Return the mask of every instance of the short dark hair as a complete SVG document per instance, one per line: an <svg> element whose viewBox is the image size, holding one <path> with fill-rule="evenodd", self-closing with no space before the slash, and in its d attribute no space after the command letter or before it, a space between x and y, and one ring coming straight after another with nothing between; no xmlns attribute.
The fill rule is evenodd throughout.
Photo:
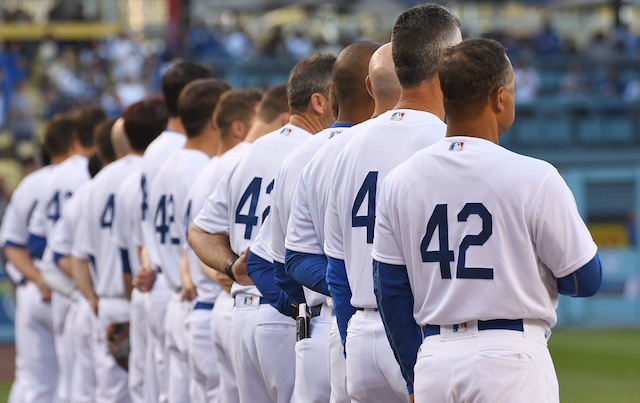
<svg viewBox="0 0 640 403"><path fill-rule="evenodd" d="M284 83L279 85L272 87L265 92L258 107L258 113L257 115L260 120L264 122L271 123L282 114L289 112L287 89L287 84Z"/></svg>
<svg viewBox="0 0 640 403"><path fill-rule="evenodd" d="M186 132L188 138L196 137L201 134L206 124L212 119L214 111L222 94L232 88L227 81L211 78L206 79L198 79L191 82L184 88L180 95L178 102L178 113Z"/></svg>
<svg viewBox="0 0 640 403"><path fill-rule="evenodd" d="M73 118L66 114L60 114L54 116L48 123L45 130L44 143L44 149L48 155L52 158L64 155L70 151L73 145L75 126L75 122Z"/></svg>
<svg viewBox="0 0 640 403"><path fill-rule="evenodd" d="M490 39L471 39L463 42L445 51L438 70L440 83L443 94L445 112L448 117L455 118L462 115L469 116L477 115L500 87L509 88L513 79L512 68L506 54L506 48L498 42Z"/></svg>
<svg viewBox="0 0 640 403"><path fill-rule="evenodd" d="M392 55L396 71L401 87L408 88L416 87L421 83L435 78L439 61L443 50L449 46L455 38L459 30L460 21L448 8L434 4L425 4L411 7L398 17L392 30Z"/></svg>
<svg viewBox="0 0 640 403"><path fill-rule="evenodd" d="M339 107L345 107L348 103L351 108L355 108L364 103L368 102L371 106L371 111L373 111L373 100L367 91L365 82L369 69L369 64L371 57L374 53L381 45L380 43L371 41L361 41L352 44L344 48L337 57L332 72L332 76L334 95Z"/></svg>
<svg viewBox="0 0 640 403"><path fill-rule="evenodd" d="M162 77L162 86L165 104L170 116L178 116L178 99L184 87L192 81L198 79L215 77L214 71L208 67L188 62L181 62L176 64L167 70Z"/></svg>
<svg viewBox="0 0 640 403"><path fill-rule="evenodd" d="M112 142L111 141L111 131L116 119L108 119L100 123L95 127L94 134L94 143L97 147L97 154L101 161L102 165L106 165L111 162L115 161L116 157Z"/></svg>
<svg viewBox="0 0 640 403"><path fill-rule="evenodd" d="M89 105L76 112L76 127L78 139L81 145L86 148L90 148L94 146L94 131L96 126L107 118L105 111L101 107L93 105Z"/></svg>
<svg viewBox="0 0 640 403"><path fill-rule="evenodd" d="M306 112L313 93L319 93L329 99L329 92L332 80L332 71L336 57L328 53L322 53L313 55L301 61L294 66L289 76L287 91L289 103L289 109L292 114Z"/></svg>
<svg viewBox="0 0 640 403"><path fill-rule="evenodd" d="M130 145L133 150L140 152L144 151L147 147L166 127L168 120L168 113L162 97L150 97L131 105L126 109L123 115L125 133Z"/></svg>
<svg viewBox="0 0 640 403"><path fill-rule="evenodd" d="M252 119L256 114L256 107L262 98L262 91L255 89L244 89L242 90L231 90L226 92L222 95L214 112L214 120L220 132L220 137L226 137L233 122L240 119L245 125L249 125Z"/></svg>
<svg viewBox="0 0 640 403"><path fill-rule="evenodd" d="M88 165L88 170L91 177L92 178L96 176L102 168L103 167L103 163L101 159L98 154L99 153L95 153L89 158Z"/></svg>

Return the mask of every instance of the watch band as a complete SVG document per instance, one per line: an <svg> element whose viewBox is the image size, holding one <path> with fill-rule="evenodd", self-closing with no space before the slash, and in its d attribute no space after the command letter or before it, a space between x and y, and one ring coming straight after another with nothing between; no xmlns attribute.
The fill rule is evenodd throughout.
<svg viewBox="0 0 640 403"><path fill-rule="evenodd" d="M232 267L236 260L238 260L239 256L235 256L231 258L230 258L226 265L224 269L226 275L232 279L233 281L237 281L233 273L232 268Z"/></svg>

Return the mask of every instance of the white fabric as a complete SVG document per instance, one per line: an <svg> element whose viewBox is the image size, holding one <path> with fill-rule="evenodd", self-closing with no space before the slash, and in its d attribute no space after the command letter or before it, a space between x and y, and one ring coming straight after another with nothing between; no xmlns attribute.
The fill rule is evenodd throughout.
<svg viewBox="0 0 640 403"><path fill-rule="evenodd" d="M175 291L181 289L181 282L179 272L180 263L184 250L183 246L186 241L186 219L185 214L187 202L186 198L190 187L199 173L210 161L209 156L202 151L190 149L181 149L174 153L160 168L156 175L149 194L150 217L155 230L152 241L160 259L159 263L166 278L169 287Z"/></svg>
<svg viewBox="0 0 640 403"><path fill-rule="evenodd" d="M180 300L180 292L174 292L167 306L165 318L165 348L167 355L168 380L167 393L167 398L169 402L180 402L189 400L189 393L190 377L188 361L187 342L187 337L185 327L185 321L189 312L189 303Z"/></svg>
<svg viewBox="0 0 640 403"><path fill-rule="evenodd" d="M190 395L191 403L208 403L221 402L220 397L220 376L215 354L213 352L213 345L211 337L211 310L205 309L192 309L189 313L185 322L189 357L189 372L193 385Z"/></svg>
<svg viewBox="0 0 640 403"><path fill-rule="evenodd" d="M149 382L145 382L145 401L150 401L167 402L167 392L169 379L168 362L169 364L168 353L165 344L165 320L168 305L173 293L167 285L164 274L158 272L152 290L146 294L145 307L148 325L148 344L147 348L151 350L145 363L145 379L153 378L157 383L154 385L153 381ZM147 386L157 386L157 389L152 387L147 388Z"/></svg>
<svg viewBox="0 0 640 403"><path fill-rule="evenodd" d="M221 291L211 312L210 331L215 359L220 376L220 391L219 389L220 402L229 403L240 403L238 392L233 361L231 341L231 329L234 300L227 291Z"/></svg>
<svg viewBox="0 0 640 403"><path fill-rule="evenodd" d="M330 399L330 403L350 403L351 401L347 391L346 366L346 362L344 354L344 348L340 336L336 318L334 315L331 326L329 337L330 373L331 394Z"/></svg>
<svg viewBox="0 0 640 403"><path fill-rule="evenodd" d="M59 378L57 386L57 400L62 403L70 401L70 395L74 357L73 333L74 311L71 304L71 300L57 292L53 292L51 300L51 316L53 324L53 328L55 345L55 351L57 358Z"/></svg>
<svg viewBox="0 0 640 403"><path fill-rule="evenodd" d="M556 278L567 276L591 260L598 249L578 212L573 195L555 168L546 162L513 153L487 140L463 137L448 138L417 154L390 174L382 187L377 219L373 258L385 263L406 265L415 301L413 314L418 324L454 324L470 320L513 319L543 319L552 327L556 324L557 288ZM446 222L437 221L447 227L448 249L453 250L455 260L449 264L451 279L442 279L439 262L422 262L421 244L436 205L446 206ZM466 237L482 234L488 225L490 234L481 245L473 244L466 249L464 266L459 268L461 244ZM492 280L459 279L470 272L470 267L491 274ZM434 233L426 251L436 251L443 247ZM461 219L462 210L470 211L468 203L475 203L476 211ZM483 219L476 209L485 211Z"/></svg>
<svg viewBox="0 0 640 403"><path fill-rule="evenodd" d="M145 294L136 289L133 289L130 304L131 308L130 315L130 350L128 376L128 384L129 392L132 402L137 403L144 403L144 381L145 383L144 373L146 361L146 347L148 343L147 334L147 327L145 309Z"/></svg>
<svg viewBox="0 0 640 403"><path fill-rule="evenodd" d="M78 295L77 299L74 303L75 307L75 313L72 324L73 330L74 360L73 364L71 390L71 403L91 403L96 401L96 367L94 359L95 353L95 346L93 340L93 335L98 324L97 318L90 305L84 297Z"/></svg>
<svg viewBox="0 0 640 403"><path fill-rule="evenodd" d="M164 162L167 161L172 154L181 149L186 141L186 137L179 133L166 130L150 143L144 152L141 170L141 225L142 236L144 243L147 247L151 262L156 268L160 266L160 258L155 247L154 237L156 233L153 221L153 213L149 198L151 193L156 174Z"/></svg>
<svg viewBox="0 0 640 403"><path fill-rule="evenodd" d="M124 179L118 188L115 193L115 210L117 213L114 218L111 229L111 238L116 247L128 251L129 264L134 279L140 267L140 263L137 246L134 234L136 226L139 230L139 225L141 218L141 210L140 206L141 198L140 182L141 178L141 173L140 169L135 169Z"/></svg>
<svg viewBox="0 0 640 403"><path fill-rule="evenodd" d="M372 244L368 234L373 235L372 228L361 226L354 227L352 209L360 217L375 214L375 204L378 200L377 189L386 175L396 166L419 150L433 144L445 136L446 125L436 116L426 112L411 110L391 110L377 117L344 147L334 166L331 179L333 186L330 193L325 222L325 252L330 257L344 260L348 279L352 294L351 303L354 307L373 308L377 306L373 289L371 249ZM367 177L374 178L378 178L371 183L372 188L366 194L359 206L355 205L357 195L367 188L363 186ZM373 211L368 213L373 200Z"/></svg>

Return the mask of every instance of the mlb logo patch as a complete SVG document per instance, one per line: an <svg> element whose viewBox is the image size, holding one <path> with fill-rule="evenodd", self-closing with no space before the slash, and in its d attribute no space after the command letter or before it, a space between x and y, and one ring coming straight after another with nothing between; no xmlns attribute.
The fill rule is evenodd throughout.
<svg viewBox="0 0 640 403"><path fill-rule="evenodd" d="M251 305L253 302L253 296L245 296L244 299L244 305Z"/></svg>
<svg viewBox="0 0 640 403"><path fill-rule="evenodd" d="M453 325L453 332L456 333L463 333L467 331L467 325L465 321L464 323L458 324Z"/></svg>
<svg viewBox="0 0 640 403"><path fill-rule="evenodd" d="M463 149L464 142L461 142L457 141L452 143L451 144L449 147L449 151L462 151Z"/></svg>
<svg viewBox="0 0 640 403"><path fill-rule="evenodd" d="M393 121L400 121L403 119L404 115L404 113L402 112L394 112L391 116L390 120Z"/></svg>
<svg viewBox="0 0 640 403"><path fill-rule="evenodd" d="M282 134L286 136L290 135L292 131L290 128L286 128L286 127L281 130L280 134Z"/></svg>

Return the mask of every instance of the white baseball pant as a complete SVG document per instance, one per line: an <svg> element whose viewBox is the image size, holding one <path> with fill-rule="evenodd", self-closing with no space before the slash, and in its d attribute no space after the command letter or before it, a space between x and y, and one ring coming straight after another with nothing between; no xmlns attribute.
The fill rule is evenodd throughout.
<svg viewBox="0 0 640 403"><path fill-rule="evenodd" d="M22 307L25 294L24 289L25 282L16 286L15 291L14 329L15 350L16 354L15 359L15 373L14 378L8 398L8 403L20 403L25 402L25 395L28 382L26 376L25 348L31 348L25 344L24 335L24 327L27 322L22 311Z"/></svg>
<svg viewBox="0 0 640 403"><path fill-rule="evenodd" d="M330 399L330 403L352 403L347 391L346 364L344 353L344 349L339 332L336 318L333 316L329 337L330 371L331 394Z"/></svg>
<svg viewBox="0 0 640 403"><path fill-rule="evenodd" d="M295 354L296 328L294 320L280 313L260 297L239 292L235 297L235 306L232 318L232 331L231 335L234 365L239 394L241 402L266 402L268 398L275 403L289 403L292 399L295 377Z"/></svg>
<svg viewBox="0 0 640 403"><path fill-rule="evenodd" d="M217 298L214 306L211 312L210 331L215 357L220 375L220 402L229 403L240 403L232 357L231 332L232 317L234 308L234 299L225 291L221 291Z"/></svg>
<svg viewBox="0 0 640 403"><path fill-rule="evenodd" d="M185 322L190 310L190 303L181 301L181 293L178 291L173 293L167 308L165 320L165 346L168 356L168 401L172 403L175 402L187 402L189 399L190 379L189 370L189 361L187 349L187 338L185 326Z"/></svg>
<svg viewBox="0 0 640 403"><path fill-rule="evenodd" d="M408 391L398 363L389 344L379 312L373 309L357 310L350 320L347 328L346 351L346 362L347 390L353 402L372 403L387 403L398 402L405 403L409 401Z"/></svg>
<svg viewBox="0 0 640 403"><path fill-rule="evenodd" d="M524 320L524 331L506 330L478 330L476 321L466 322L466 329L462 332L452 326L440 326L440 333L425 338L418 352L416 364L414 368L414 397L416 403L453 401L454 397L456 401L509 402L559 402L559 389L554 367L547 346L547 339L550 334L548 325L542 321Z"/></svg>
<svg viewBox="0 0 640 403"><path fill-rule="evenodd" d="M213 345L210 331L211 323L211 313L214 303L199 302L195 302L185 322L187 330L188 356L189 362L189 373L191 377L191 384L190 397L192 403L211 403L220 402L220 377L218 367L213 350Z"/></svg>
<svg viewBox="0 0 640 403"><path fill-rule="evenodd" d="M93 340L93 335L98 325L96 316L86 299L82 295L77 295L76 300L73 304L75 312L72 325L73 329L73 343L75 350L72 374L71 393L71 403L91 403L96 401L96 368L94 360L95 352L95 348Z"/></svg>
<svg viewBox="0 0 640 403"><path fill-rule="evenodd" d="M295 367L295 381L294 394L296 402L325 403L329 401L331 393L329 355L329 336L332 320L332 310L327 304L322 304L320 314L311 318L310 325L310 337L297 341L295 345L296 362Z"/></svg>
<svg viewBox="0 0 640 403"><path fill-rule="evenodd" d="M129 301L123 298L106 298L102 297L99 301L98 306L98 323L94 333L96 373L97 384L96 391L96 402L101 403L126 403L131 402L128 387L128 379L127 372L118 365L108 348L107 341L108 329L111 324L129 322L130 318L129 314L130 310Z"/></svg>
<svg viewBox="0 0 640 403"><path fill-rule="evenodd" d="M55 342L55 348L57 357L59 372L59 377L57 395L58 403L65 403L70 402L70 395L74 355L73 340L73 317L74 313L71 307L71 300L67 297L53 290L51 300L53 326Z"/></svg>
<svg viewBox="0 0 640 403"><path fill-rule="evenodd" d="M158 402L163 403L167 402L168 376L168 359L165 344L165 321L167 309L170 300L173 293L167 285L163 273L158 273L151 291L147 293L145 304L147 319L149 324L148 341L148 348L152 348L151 357L152 361L147 360L145 367L145 401L150 402ZM155 378L155 382L146 380L151 377ZM152 388L157 384L157 389Z"/></svg>
<svg viewBox="0 0 640 403"><path fill-rule="evenodd" d="M147 327L145 309L145 295L138 290L134 289L131 296L130 329L130 349L128 381L130 396L134 403L144 403L144 392L143 388L145 360L146 359Z"/></svg>

